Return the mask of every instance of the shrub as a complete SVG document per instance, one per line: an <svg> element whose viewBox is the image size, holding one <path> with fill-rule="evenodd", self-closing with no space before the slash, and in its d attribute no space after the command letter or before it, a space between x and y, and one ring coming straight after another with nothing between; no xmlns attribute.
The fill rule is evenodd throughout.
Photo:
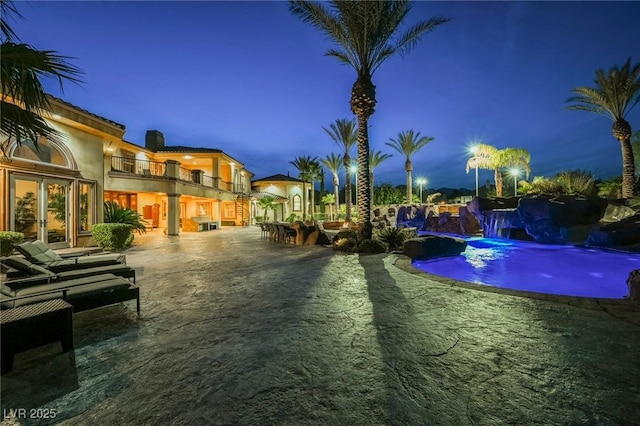
<svg viewBox="0 0 640 426"><path fill-rule="evenodd" d="M333 243L333 249L335 250L347 252L356 252L358 245L358 241L354 239L350 238L336 238Z"/></svg>
<svg viewBox="0 0 640 426"><path fill-rule="evenodd" d="M340 230L334 238L333 249L336 250L348 252L356 252L359 244L360 236L357 231L349 230Z"/></svg>
<svg viewBox="0 0 640 426"><path fill-rule="evenodd" d="M104 223L100 224L95 224L92 230L92 235L94 240L98 245L100 247L106 250L121 250L129 247L133 240L132 226L128 224L114 223Z"/></svg>
<svg viewBox="0 0 640 426"><path fill-rule="evenodd" d="M146 223L140 214L136 211L126 208L120 207L116 202L110 201L106 201L104 204L104 223L118 223L131 225L131 230L134 230L140 233L146 233Z"/></svg>
<svg viewBox="0 0 640 426"><path fill-rule="evenodd" d="M390 249L395 249L401 247L407 238L407 234L404 229L392 227L387 227L380 231L379 236L380 241L386 243Z"/></svg>
<svg viewBox="0 0 640 426"><path fill-rule="evenodd" d="M388 244L382 241L373 239L363 239L358 245L356 250L360 253L386 253L389 248Z"/></svg>
<svg viewBox="0 0 640 426"><path fill-rule="evenodd" d="M0 256L10 256L14 250L12 244L17 244L23 242L24 238L24 234L22 232L4 231L0 231Z"/></svg>
<svg viewBox="0 0 640 426"><path fill-rule="evenodd" d="M292 213L284 220L287 222L292 223L297 220L299 220L297 215Z"/></svg>
<svg viewBox="0 0 640 426"><path fill-rule="evenodd" d="M555 195L559 195L564 193L563 187L559 183L554 180L538 176L533 178L532 182L521 182L520 192L525 195L535 195L542 194Z"/></svg>
<svg viewBox="0 0 640 426"><path fill-rule="evenodd" d="M602 182L597 185L598 191L598 196L609 199L617 199L622 197L622 179L620 175L619 177L615 178Z"/></svg>
<svg viewBox="0 0 640 426"><path fill-rule="evenodd" d="M563 189L565 194L571 194L592 195L594 186L594 178L591 172L580 170L574 170L570 171L564 171L557 174L554 179Z"/></svg>

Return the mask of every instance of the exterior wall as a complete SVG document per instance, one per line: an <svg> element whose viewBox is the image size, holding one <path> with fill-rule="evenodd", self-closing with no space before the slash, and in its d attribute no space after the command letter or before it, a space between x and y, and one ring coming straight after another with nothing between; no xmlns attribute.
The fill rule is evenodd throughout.
<svg viewBox="0 0 640 426"><path fill-rule="evenodd" d="M53 146L58 146L68 159L71 164L70 168L18 158L7 159L3 157L0 163L0 200L0 230L15 230L15 224L11 222L12 200L15 200L11 182L12 177L25 181L45 179L49 181L58 180L68 185L68 190L66 196L68 226L64 228L67 237L62 246L80 246L92 244L90 231L83 232L80 228L79 208L80 190L80 184L91 184L94 188L92 204L93 223L101 222L103 217L101 206L104 185L103 152L103 147L113 136L96 131L88 132L80 128L76 128L64 123L47 120L50 126L54 128L64 135L61 144L52 143ZM52 216L49 211L44 218L51 224ZM33 225L36 229L41 225L37 223Z"/></svg>
<svg viewBox="0 0 640 426"><path fill-rule="evenodd" d="M30 183L32 179L59 179L69 184L69 221L67 246L87 246L93 244L90 231L80 231L79 205L81 184L92 184L94 188L92 223L101 223L103 219L103 202L106 190L114 200L131 197L136 200L134 208L141 214L149 214L150 208L154 209L156 217L151 223L179 234L179 218L207 217L221 226L223 221L237 226L246 225L252 221L251 217L249 193L252 174L244 169L245 166L223 153L205 149L186 152L153 151L125 141L123 126L74 107L59 100L54 100L52 104L56 113L60 111L61 117L46 121L64 135L62 142L64 152L70 153L74 167L69 169L21 159L7 159L0 155L0 230L14 230L10 215L13 209L11 177L20 176ZM119 164L127 167L113 167ZM230 217L232 210L236 216Z"/></svg>

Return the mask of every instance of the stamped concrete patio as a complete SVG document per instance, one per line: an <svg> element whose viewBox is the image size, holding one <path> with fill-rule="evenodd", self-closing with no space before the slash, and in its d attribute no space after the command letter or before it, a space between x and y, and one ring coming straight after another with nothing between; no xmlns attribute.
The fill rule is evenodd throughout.
<svg viewBox="0 0 640 426"><path fill-rule="evenodd" d="M12 409L26 408L26 415L4 419L2 424L129 425L283 424L292 425L493 425L640 424L640 307L626 303L601 303L554 299L540 300L435 281L412 269L404 259L395 255L361 255L333 252L330 248L286 246L261 240L256 227L167 236L156 230L138 239L139 244L127 251L128 264L137 268L142 298L142 316L137 319L133 302L76 314L74 318L75 352L62 354L57 343L16 355L14 371L1 378L3 417ZM54 412L54 419L24 418L43 417Z"/></svg>

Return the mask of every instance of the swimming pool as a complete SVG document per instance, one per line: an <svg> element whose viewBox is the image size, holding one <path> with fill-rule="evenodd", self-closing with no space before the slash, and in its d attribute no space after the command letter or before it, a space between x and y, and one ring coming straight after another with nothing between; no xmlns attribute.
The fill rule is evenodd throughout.
<svg viewBox="0 0 640 426"><path fill-rule="evenodd" d="M640 269L640 255L628 253L605 251L572 246L544 245L518 241L473 237L464 239L469 243L466 249L460 256L413 262L413 266L425 272L467 282L508 289L560 295L599 298L621 299L628 295L627 280L630 272L635 269Z"/></svg>

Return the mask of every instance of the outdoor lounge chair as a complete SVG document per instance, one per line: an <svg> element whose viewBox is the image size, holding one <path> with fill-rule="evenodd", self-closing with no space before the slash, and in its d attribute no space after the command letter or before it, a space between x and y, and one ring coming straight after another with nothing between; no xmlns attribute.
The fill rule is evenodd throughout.
<svg viewBox="0 0 640 426"><path fill-rule="evenodd" d="M9 285L13 282L28 279L32 282L47 282L67 280L102 274L109 273L126 278L133 278L133 283L136 283L135 269L125 264L120 263L108 265L86 268L74 269L56 273L46 268L46 266L36 265L21 257L15 256L8 256L10 257L0 258L1 263L13 269L6 273L8 280L4 283Z"/></svg>
<svg viewBox="0 0 640 426"><path fill-rule="evenodd" d="M13 245L15 249L26 257L30 262L45 266L53 272L60 272L69 270L87 268L116 264L126 264L126 255L117 253L113 254L100 254L88 256L82 256L69 259L64 259L40 241L33 242L26 242Z"/></svg>
<svg viewBox="0 0 640 426"><path fill-rule="evenodd" d="M13 284L13 288L3 283L0 287L0 305L3 310L53 299L63 299L73 306L74 313L135 299L137 303L137 313L140 314L140 303L139 288L124 278L111 274L103 274L92 276L43 284L32 284L24 282L20 285Z"/></svg>

